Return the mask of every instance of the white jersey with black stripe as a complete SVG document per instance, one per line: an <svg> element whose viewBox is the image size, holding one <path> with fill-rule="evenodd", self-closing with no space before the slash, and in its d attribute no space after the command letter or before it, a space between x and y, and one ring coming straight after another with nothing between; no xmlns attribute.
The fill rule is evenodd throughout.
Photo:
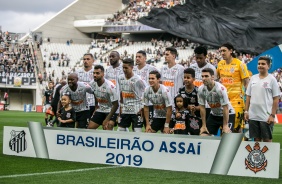
<svg viewBox="0 0 282 184"><path fill-rule="evenodd" d="M142 101L143 94L146 86L145 82L137 75L134 74L130 79L126 79L125 75L123 74L124 75L120 75L118 79L118 83L122 98L123 102L122 113L125 114L137 114L143 106Z"/></svg>
<svg viewBox="0 0 282 184"><path fill-rule="evenodd" d="M173 102L169 92L169 89L164 86L165 85L160 84L160 87L157 92L154 92L152 87L150 86L146 88L143 97L144 105L147 106L148 106L152 103L154 107L154 113L153 117L156 118L166 118L167 111L166 110L167 107L172 106Z"/></svg>
<svg viewBox="0 0 282 184"><path fill-rule="evenodd" d="M121 63L118 67L114 68L111 66L109 66L106 70L105 75L105 79L107 79L113 83L116 87L116 92L118 95L119 97L120 92L118 82L118 77L123 74L124 74L123 71L122 65Z"/></svg>
<svg viewBox="0 0 282 184"><path fill-rule="evenodd" d="M68 93L70 95L71 99L71 104L75 111L75 112L86 111L84 110L89 110L89 106L87 104L87 99L86 94L88 93L93 94L93 91L89 84L82 82L77 82L77 86L78 84L76 91L72 91L69 87L70 86L66 85L61 89L60 94L60 96L61 98L64 93Z"/></svg>
<svg viewBox="0 0 282 184"><path fill-rule="evenodd" d="M93 88L95 97L98 102L99 108L95 111L105 113L109 113L113 107L112 102L117 101L118 101L118 95L116 92L116 88L114 84L110 81L106 79L105 79L104 83L100 86L98 86L97 82L94 81L90 82L90 86Z"/></svg>
<svg viewBox="0 0 282 184"><path fill-rule="evenodd" d="M77 73L78 77L78 81L83 82L85 82L89 84L93 79L93 76L94 68L90 69L92 70L86 71L82 68L81 68L79 69L74 73ZM87 98L88 106L95 106L95 99L93 94L86 94Z"/></svg>
<svg viewBox="0 0 282 184"><path fill-rule="evenodd" d="M166 65L161 68L161 78L162 84L168 88L169 89L171 98L174 99L179 90L183 85L184 75L184 67L181 65L177 64L170 68Z"/></svg>

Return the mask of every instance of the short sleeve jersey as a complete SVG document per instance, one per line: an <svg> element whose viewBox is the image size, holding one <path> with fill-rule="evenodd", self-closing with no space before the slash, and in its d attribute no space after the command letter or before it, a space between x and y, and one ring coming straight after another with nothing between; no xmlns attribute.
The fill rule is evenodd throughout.
<svg viewBox="0 0 282 184"><path fill-rule="evenodd" d="M105 75L105 79L107 79L113 83L116 87L116 91L118 95L120 93L119 86L117 82L118 82L118 77L123 74L123 70L122 65L121 63L118 67L114 68L111 66L109 66L106 70Z"/></svg>
<svg viewBox="0 0 282 184"><path fill-rule="evenodd" d="M253 76L252 76L250 80L249 84L247 88L246 94L251 97L250 102L249 113L249 117L251 120L262 121L266 122L269 116L272 112L273 97L279 96L280 94L280 90L276 79L273 75L269 74L266 78L260 79L258 74L257 74Z"/></svg>
<svg viewBox="0 0 282 184"><path fill-rule="evenodd" d="M200 105L205 105L205 101L207 101L207 102L211 108L211 114L213 114L215 116L223 116L223 110L222 106L227 105L228 105L229 113L229 114L233 114L235 113L233 108L230 102L229 101L226 88L221 84L217 82L215 82L215 86L209 91L205 85L200 86L198 92L198 101Z"/></svg>
<svg viewBox="0 0 282 184"><path fill-rule="evenodd" d="M196 85L193 90L189 93L185 90L185 86L181 88L180 88L178 93L182 96L187 103L189 105L193 105L197 106L199 105L198 100L198 88ZM199 111L195 111L197 112L195 113L197 117L200 117L200 113ZM186 106L185 108L187 108Z"/></svg>
<svg viewBox="0 0 282 184"><path fill-rule="evenodd" d="M93 79L93 73L94 69L93 68L90 70L86 72L83 68L81 68L76 71L76 72L78 76L78 81L83 82L85 82L89 84ZM86 94L87 98L87 101L89 106L93 106L95 105L95 101L94 96L93 94L88 94L90 93Z"/></svg>
<svg viewBox="0 0 282 184"><path fill-rule="evenodd" d="M153 65L146 64L143 68L139 70L137 66L134 66L133 70L134 74L135 74L141 77L141 79L145 81L147 85L148 83L149 85L149 74L150 72L155 70L158 71L156 68L157 67L151 66Z"/></svg>
<svg viewBox="0 0 282 184"><path fill-rule="evenodd" d="M195 78L194 85L198 87L202 85L203 84L202 79L202 70L207 68L211 68L214 71L215 77L216 80L217 78L216 68L212 64L208 63L204 66L201 68L199 67L197 63L195 63L193 64L189 67L195 70Z"/></svg>
<svg viewBox="0 0 282 184"><path fill-rule="evenodd" d="M75 127L76 115L76 114L73 108L69 109L71 110L65 110L63 107L60 111L61 116L62 120L67 120L71 119L74 121L71 123L60 123L60 127L66 127L73 128Z"/></svg>
<svg viewBox="0 0 282 184"><path fill-rule="evenodd" d="M100 86L98 86L97 82L93 81L90 84L90 85L94 91L94 94L98 102L99 108L96 110L97 112L108 113L110 112L113 105L112 106L112 102L117 101L118 101L118 95L116 92L116 88L114 84L110 81L106 79L105 79L104 83Z"/></svg>
<svg viewBox="0 0 282 184"><path fill-rule="evenodd" d="M150 86L145 89L144 95L143 97L144 105L147 106L151 105L151 102L153 105L154 113L153 117L156 118L166 118L167 111L166 110L167 107L172 106L172 99L170 96L169 89L164 86L165 85L160 84L160 87L157 92L154 92L152 88Z"/></svg>
<svg viewBox="0 0 282 184"><path fill-rule="evenodd" d="M47 90L46 90L44 94L45 98L45 106L47 104L51 104L53 97L53 89L49 89Z"/></svg>
<svg viewBox="0 0 282 184"><path fill-rule="evenodd" d="M76 91L72 91L67 84L61 90L60 94L61 96L65 93L69 93L71 98L71 104L75 112L86 111L84 110L89 110L89 105L88 107L86 93L92 93L93 95L93 91L89 84L81 82L77 82L77 86L78 84Z"/></svg>
<svg viewBox="0 0 282 184"><path fill-rule="evenodd" d="M122 112L124 114L137 114L143 106L142 102L142 98L146 85L144 81L137 75L134 74L130 79L126 79L125 75L123 74L119 76L118 81L119 88L123 99L123 103Z"/></svg>
<svg viewBox="0 0 282 184"><path fill-rule="evenodd" d="M236 58L233 58L230 64L227 64L225 60L221 60L218 64L217 71L218 76L220 79L221 84L222 84L227 88L228 96L232 105L234 108L239 107L244 107L243 96L243 91L242 89L243 85L242 80L246 78L249 78L249 74L246 65Z"/></svg>
<svg viewBox="0 0 282 184"><path fill-rule="evenodd" d="M169 89L171 98L173 99L176 95L179 89L179 88L183 86L184 74L184 67L181 65L177 64L170 68L167 66L163 66L161 69L161 80L163 85L165 86Z"/></svg>

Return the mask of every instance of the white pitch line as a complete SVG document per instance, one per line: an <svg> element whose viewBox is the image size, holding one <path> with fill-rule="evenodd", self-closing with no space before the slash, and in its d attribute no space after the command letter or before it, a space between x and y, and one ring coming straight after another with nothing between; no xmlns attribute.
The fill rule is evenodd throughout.
<svg viewBox="0 0 282 184"><path fill-rule="evenodd" d="M13 178L20 177L33 176L44 175L57 174L66 173L79 172L95 170L109 169L114 168L121 167L119 166L111 166L109 167L104 167L88 168L83 169L69 170L62 171L50 172L36 173L24 174L8 175L0 176L0 179L7 178Z"/></svg>

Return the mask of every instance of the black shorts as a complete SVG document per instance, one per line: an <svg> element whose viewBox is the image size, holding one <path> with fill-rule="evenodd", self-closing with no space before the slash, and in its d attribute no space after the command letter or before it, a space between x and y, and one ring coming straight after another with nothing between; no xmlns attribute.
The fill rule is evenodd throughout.
<svg viewBox="0 0 282 184"><path fill-rule="evenodd" d="M257 121L253 120L249 120L249 128L250 138L259 138L264 140L267 139L271 140L272 138L273 127L273 123L269 124L266 122Z"/></svg>
<svg viewBox="0 0 282 184"><path fill-rule="evenodd" d="M78 123L78 127L76 128L87 128L87 126L89 118L89 112L90 114L89 110L85 110L85 111L76 112L76 122Z"/></svg>
<svg viewBox="0 0 282 184"><path fill-rule="evenodd" d="M90 120L95 123L101 125L102 125L104 120L105 120L109 113L95 112L93 116L92 116ZM110 119L112 121L115 123L116 123L116 121L118 114L114 114Z"/></svg>
<svg viewBox="0 0 282 184"><path fill-rule="evenodd" d="M210 134L217 135L218 131L219 128L223 126L223 116L215 116L211 114L210 114L207 120L206 125L208 130ZM235 114L229 114L229 118L228 127L229 127L232 132L234 128L235 118Z"/></svg>
<svg viewBox="0 0 282 184"><path fill-rule="evenodd" d="M143 119L140 114L121 114L120 119L120 123L117 125L120 127L127 128L131 126L131 122L134 128L142 128L143 126Z"/></svg>
<svg viewBox="0 0 282 184"><path fill-rule="evenodd" d="M90 110L89 114L89 118L90 120L93 115L95 108L95 106L89 106L89 112Z"/></svg>
<svg viewBox="0 0 282 184"><path fill-rule="evenodd" d="M153 120L151 124L151 128L156 132L160 131L158 130L163 131L165 122L166 120L166 118L153 118Z"/></svg>

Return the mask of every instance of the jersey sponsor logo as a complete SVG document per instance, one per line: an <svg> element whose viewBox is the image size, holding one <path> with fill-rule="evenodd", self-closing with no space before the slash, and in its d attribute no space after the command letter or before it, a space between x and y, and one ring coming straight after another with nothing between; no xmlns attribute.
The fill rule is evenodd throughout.
<svg viewBox="0 0 282 184"><path fill-rule="evenodd" d="M208 103L211 108L220 108L221 106L221 104L219 103Z"/></svg>
<svg viewBox="0 0 282 184"><path fill-rule="evenodd" d="M169 87L174 87L174 82L170 81L164 81L162 82L164 86Z"/></svg>
<svg viewBox="0 0 282 184"><path fill-rule="evenodd" d="M27 147L27 143L25 137L26 133L23 131L16 131L12 130L10 134L11 134L11 138L9 142L9 146L11 150L17 152L17 153L25 151Z"/></svg>
<svg viewBox="0 0 282 184"><path fill-rule="evenodd" d="M198 87L202 85L203 83L203 82L199 80L196 80L192 83L194 83L194 85Z"/></svg>
<svg viewBox="0 0 282 184"><path fill-rule="evenodd" d="M185 121L176 121L174 128L176 130L185 130L186 128Z"/></svg>
<svg viewBox="0 0 282 184"><path fill-rule="evenodd" d="M229 77L221 77L220 80L222 84L233 84L233 78Z"/></svg>
<svg viewBox="0 0 282 184"><path fill-rule="evenodd" d="M101 98L97 98L98 103L108 103L108 100L106 99Z"/></svg>
<svg viewBox="0 0 282 184"><path fill-rule="evenodd" d="M116 86L116 80L112 79L113 80L109 80Z"/></svg>
<svg viewBox="0 0 282 184"><path fill-rule="evenodd" d="M154 109L157 110L161 110L165 109L166 106L163 104L159 104L161 105L154 105Z"/></svg>
<svg viewBox="0 0 282 184"><path fill-rule="evenodd" d="M122 97L125 98L135 98L135 94L134 93L122 92Z"/></svg>
<svg viewBox="0 0 282 184"><path fill-rule="evenodd" d="M259 172L263 170L265 171L267 166L267 160L264 154L264 153L268 151L268 147L266 146L264 146L261 150L260 148L260 144L257 142L256 142L253 148L253 150L250 145L248 145L245 147L249 154L245 160L246 169L249 169L255 173Z"/></svg>

